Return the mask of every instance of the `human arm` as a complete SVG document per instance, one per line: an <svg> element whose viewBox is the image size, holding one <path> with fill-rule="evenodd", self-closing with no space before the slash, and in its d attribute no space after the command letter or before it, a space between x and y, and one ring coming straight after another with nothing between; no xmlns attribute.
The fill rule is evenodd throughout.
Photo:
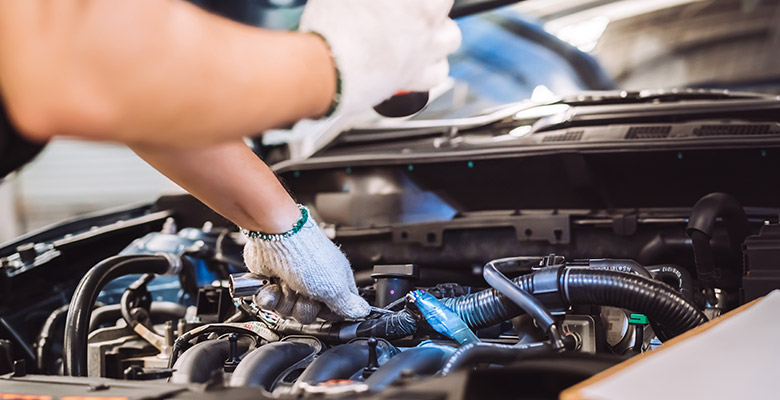
<svg viewBox="0 0 780 400"><path fill-rule="evenodd" d="M186 149L168 150L137 146L133 149L149 163L216 211L245 229L273 234L288 232L302 217L301 211L270 169L240 140L202 149ZM325 235L310 217L302 229L289 237L275 241L249 238L244 254L247 268L254 273L279 279L279 283L265 288L255 299L263 308L276 310L282 315L291 316L304 323L312 322L323 311L327 316L329 310L342 317L355 318L365 316L369 311L369 306L358 294L350 264L344 255ZM320 303L324 303L328 309L324 311Z"/></svg>
<svg viewBox="0 0 780 400"><path fill-rule="evenodd" d="M148 146L132 146L133 150L148 163L208 206L239 226L249 230L273 233L286 232L301 216L296 204L269 167L258 158L247 145L240 140L236 140L200 149L171 149Z"/></svg>
<svg viewBox="0 0 780 400"><path fill-rule="evenodd" d="M138 0L127 2L109 2L98 0L30 0L0 2L0 92L16 125L30 139L42 141L56 135L77 136L90 139L121 141L129 144L177 147L196 147L250 135L304 118L321 116L332 106L340 76L341 88L338 115L345 115L371 108L400 89L426 91L448 76L447 55L458 47L461 38L456 24L446 16L454 0L310 0L305 8L300 33L273 32L234 23L179 0Z"/></svg>
<svg viewBox="0 0 780 400"><path fill-rule="evenodd" d="M239 24L204 11L184 1L170 0L141 0L114 2L96 0L72 1L25 0L0 2L0 90L13 120L22 133L35 140L45 140L57 134L138 144L175 147L200 146L253 134L303 118L321 116L333 101L336 82L334 66L327 44L317 35L269 31Z"/></svg>

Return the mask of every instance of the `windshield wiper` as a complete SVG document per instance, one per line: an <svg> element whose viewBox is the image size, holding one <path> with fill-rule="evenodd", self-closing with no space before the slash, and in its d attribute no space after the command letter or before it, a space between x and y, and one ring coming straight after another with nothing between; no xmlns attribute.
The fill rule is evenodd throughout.
<svg viewBox="0 0 780 400"><path fill-rule="evenodd" d="M634 123L676 123L701 120L734 120L764 122L776 122L780 120L780 98L773 96L740 93L731 95L727 92L720 96L714 93L688 93L675 101L663 94L640 97L648 101L631 100L619 101L608 99L602 101L581 99L579 104L561 103L571 106L567 111L541 118L533 124L532 133L576 127ZM663 97L667 101L660 101Z"/></svg>
<svg viewBox="0 0 780 400"><path fill-rule="evenodd" d="M703 100L725 100L748 99L776 99L776 97L764 94L748 92L734 92L724 89L714 89L675 88L671 89L665 89L634 91L603 91L587 92L562 98L561 102L573 106L605 105L614 104L625 104L671 102Z"/></svg>

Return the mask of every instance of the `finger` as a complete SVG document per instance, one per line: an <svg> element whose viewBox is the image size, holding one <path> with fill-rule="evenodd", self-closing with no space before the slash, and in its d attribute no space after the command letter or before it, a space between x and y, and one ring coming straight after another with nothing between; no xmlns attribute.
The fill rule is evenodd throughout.
<svg viewBox="0 0 780 400"><path fill-rule="evenodd" d="M325 303L333 312L344 318L355 319L367 316L370 312L370 305L361 297L352 293L346 293L345 295L337 298L327 300Z"/></svg>
<svg viewBox="0 0 780 400"><path fill-rule="evenodd" d="M321 303L307 297L299 296L293 308L292 313L293 318L299 322L305 324L312 323L316 319L321 307Z"/></svg>
<svg viewBox="0 0 780 400"><path fill-rule="evenodd" d="M443 59L424 70L420 75L416 77L407 85L406 90L412 91L423 92L429 91L433 88L444 82L447 78L449 74L449 62L445 59Z"/></svg>
<svg viewBox="0 0 780 400"><path fill-rule="evenodd" d="M277 313L283 316L291 316L294 305L298 298L298 295L288 287L282 284L282 295L275 309Z"/></svg>
<svg viewBox="0 0 780 400"><path fill-rule="evenodd" d="M279 301L282 296L282 291L279 285L275 284L271 284L262 288L259 292L255 294L254 298L254 302L259 308L269 310L273 310L276 308Z"/></svg>
<svg viewBox="0 0 780 400"><path fill-rule="evenodd" d="M436 49L437 53L434 59L444 58L458 49L462 42L462 33L456 22L448 18L440 27L436 32L431 40L432 48Z"/></svg>
<svg viewBox="0 0 780 400"><path fill-rule="evenodd" d="M318 317L326 321L334 322L339 321L341 321L343 318L331 310L330 309L330 308L323 304L321 307Z"/></svg>

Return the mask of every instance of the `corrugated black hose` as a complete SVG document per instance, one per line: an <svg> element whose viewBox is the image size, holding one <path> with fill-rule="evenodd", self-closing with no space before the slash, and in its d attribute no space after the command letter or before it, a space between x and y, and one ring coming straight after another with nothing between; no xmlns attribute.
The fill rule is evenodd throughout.
<svg viewBox="0 0 780 400"><path fill-rule="evenodd" d="M665 329L662 340L678 335L707 321L703 313L691 302L667 284L641 276L617 271L556 266L544 268L511 280L522 290L532 295L547 308L561 310L573 305L601 305L623 308L644 314L655 324L660 324ZM408 310L403 310L360 322L346 322L303 324L290 320L282 320L275 329L282 334L306 334L331 342L344 342L356 337L367 337L371 336L393 339L404 337L415 333L417 329L417 320ZM493 288L472 294L453 298L445 298L440 301L460 316L474 330L491 326L519 315L524 312L513 302Z"/></svg>
<svg viewBox="0 0 780 400"><path fill-rule="evenodd" d="M527 275L512 279L520 288L532 294L548 307L554 308L588 304L618 307L645 314L650 320L662 324L670 339L707 321L703 313L692 303L683 297L667 284L636 275L607 270L595 270L584 268L548 267ZM492 288L481 292L456 298L442 299L443 303L454 311L473 329L485 328L518 315L523 312L507 298Z"/></svg>

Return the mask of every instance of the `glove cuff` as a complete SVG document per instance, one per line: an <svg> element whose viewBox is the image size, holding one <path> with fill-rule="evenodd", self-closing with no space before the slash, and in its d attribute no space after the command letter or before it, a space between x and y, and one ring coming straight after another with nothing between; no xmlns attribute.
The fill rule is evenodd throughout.
<svg viewBox="0 0 780 400"><path fill-rule="evenodd" d="M328 40L325 36L315 31L308 30L304 33L310 33L320 37L327 46L333 62L336 79L336 89L330 106L322 118L330 118L335 114L341 104L341 101L343 93L343 84L341 71L337 60L333 52L333 49Z"/></svg>
<svg viewBox="0 0 780 400"><path fill-rule="evenodd" d="M240 230L244 235L250 239L258 239L266 241L277 241L291 237L300 231L309 220L309 209L298 203L298 207L301 213L301 217L297 222L293 224L291 229L283 233L277 234L271 234L243 229Z"/></svg>

